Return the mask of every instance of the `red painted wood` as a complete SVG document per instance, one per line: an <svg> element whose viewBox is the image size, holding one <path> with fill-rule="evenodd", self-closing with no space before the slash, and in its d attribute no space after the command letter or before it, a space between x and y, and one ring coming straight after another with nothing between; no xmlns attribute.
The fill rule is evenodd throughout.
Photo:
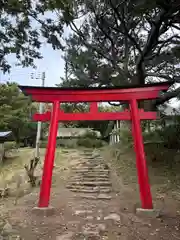
<svg viewBox="0 0 180 240"><path fill-rule="evenodd" d="M104 93L97 95L99 94L93 94L91 93L86 95L80 94L73 94L67 95L69 94L53 94L43 95L39 94L35 95L32 95L32 99L35 101L42 102L52 102L56 101L65 102L99 102L118 101L128 101L131 99L139 99L137 100L144 99L153 99L158 97L159 92L157 91L144 91L144 92L124 93L116 93L102 94Z"/></svg>
<svg viewBox="0 0 180 240"><path fill-rule="evenodd" d="M135 150L136 154L136 161L138 176L139 185L141 201L143 210L144 209L151 209L153 208L151 192L149 182L147 166L145 157L143 141L139 114L137 102L134 98L133 100L131 100L130 104L132 119L132 131L134 139Z"/></svg>
<svg viewBox="0 0 180 240"><path fill-rule="evenodd" d="M48 141L45 158L44 165L42 180L40 194L39 203L39 207L41 208L48 207L49 205L50 195L51 187L52 175L54 163L55 153L56 144L56 140L58 128L58 119L59 109L60 107L59 102L55 102L53 105L52 118L51 118L49 134Z"/></svg>
<svg viewBox="0 0 180 240"><path fill-rule="evenodd" d="M38 87L34 87L22 86L23 88L23 92L27 93L29 95L65 95L83 95L85 99L87 95L103 95L116 94L120 94L124 93L125 94L136 93L140 94L142 92L156 91L167 90L171 84L172 83L168 83L163 85L155 86L149 85L149 87L147 83L147 87L131 88L126 88L122 89L114 88L108 89L107 87L106 89L102 88L96 88L88 90L88 88L86 89L68 89L68 90L60 88L54 88Z"/></svg>
<svg viewBox="0 0 180 240"><path fill-rule="evenodd" d="M107 112L89 113L65 113L61 112L58 116L58 121L62 121L60 122L67 121L92 121L115 120L131 120L131 116L129 112L111 112L113 113ZM153 120L157 119L157 113L155 112L142 112L140 109L139 114L139 116L141 120ZM41 121L43 122L50 121L51 117L51 113L49 112L42 114L38 114L38 113L33 115L33 120L36 121Z"/></svg>
<svg viewBox="0 0 180 240"><path fill-rule="evenodd" d="M93 114L97 114L98 112L98 103L96 102L91 102L90 105L90 112Z"/></svg>

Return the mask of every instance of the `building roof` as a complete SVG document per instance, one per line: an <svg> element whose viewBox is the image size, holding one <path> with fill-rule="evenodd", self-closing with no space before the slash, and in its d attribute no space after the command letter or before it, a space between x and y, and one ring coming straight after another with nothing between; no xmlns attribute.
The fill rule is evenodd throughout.
<svg viewBox="0 0 180 240"><path fill-rule="evenodd" d="M0 132L0 142L3 143L8 140L9 136L10 138L12 134L12 131L2 131L4 132Z"/></svg>
<svg viewBox="0 0 180 240"><path fill-rule="evenodd" d="M4 132L0 132L0 138L4 138L9 137L12 133L12 131L6 131Z"/></svg>

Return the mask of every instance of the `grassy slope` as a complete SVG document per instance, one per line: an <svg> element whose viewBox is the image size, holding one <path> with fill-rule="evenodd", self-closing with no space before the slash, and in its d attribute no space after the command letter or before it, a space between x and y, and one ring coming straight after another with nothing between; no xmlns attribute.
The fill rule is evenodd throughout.
<svg viewBox="0 0 180 240"><path fill-rule="evenodd" d="M16 181L16 177L20 175L26 175L24 167L24 165L29 163L30 159L32 158L34 154L34 150L30 148L22 148L17 151L16 151L10 156L6 159L5 163L1 164L0 167L0 186L3 187L6 183L10 183ZM61 163L61 159L60 155L62 151L59 149L57 149L56 152L56 159L55 163L57 166L61 164L63 168L63 164ZM41 149L40 155L41 159L41 163L39 165L37 170L40 170L42 167L45 153L45 149Z"/></svg>
<svg viewBox="0 0 180 240"><path fill-rule="evenodd" d="M159 197L159 196L163 196L167 198L169 197L177 201L180 205L180 189L179 185L180 181L180 153L172 150L171 151L163 148L158 148L155 146L147 147L146 148L146 155L149 173L150 182L153 196L153 200ZM107 147L102 151L104 155L107 160L116 171L118 176L122 179L123 185L127 186L139 194L138 186L137 182L136 161L134 151L132 147L125 147L119 144Z"/></svg>

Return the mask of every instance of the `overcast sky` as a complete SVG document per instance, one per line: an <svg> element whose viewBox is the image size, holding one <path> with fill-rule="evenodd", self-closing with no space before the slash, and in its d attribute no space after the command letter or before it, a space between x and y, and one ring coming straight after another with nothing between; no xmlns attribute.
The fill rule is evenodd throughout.
<svg viewBox="0 0 180 240"><path fill-rule="evenodd" d="M41 79L36 79L36 77L40 75L39 73L45 72L46 76L45 83L46 86L54 86L54 85L59 83L60 81L60 77L64 77L64 62L62 58L62 51L58 50L53 50L51 46L49 44L43 43L41 50L42 55L44 59L37 60L35 61L36 69L31 68L24 68L15 66L16 59L15 56L9 56L9 58L8 59L12 66L10 74L3 75L1 72L0 77L0 82L13 81L23 85L41 85ZM46 15L41 17L42 19L47 17L56 19L56 15L55 14L51 12L47 12ZM64 32L63 37L67 37L70 33L70 29L66 27L65 29L64 27ZM38 24L36 21L32 21L33 26L38 28ZM31 79L31 73L34 73L35 79ZM42 37L42 42L46 42L45 41Z"/></svg>
<svg viewBox="0 0 180 240"><path fill-rule="evenodd" d="M3 80L3 82L8 80L17 82L18 84L27 85L40 85L42 80L38 79L31 79L31 73L34 73L34 77L38 77L44 70L46 75L45 84L47 86L53 86L58 83L60 82L60 77L64 77L64 62L62 58L62 52L56 50L56 51L51 48L51 46L47 44L43 46L41 52L42 50L43 59L37 60L36 63L37 69L29 68L15 67L15 66L11 68L11 73L6 75L1 75L1 83ZM14 57L11 57L11 62L15 61Z"/></svg>

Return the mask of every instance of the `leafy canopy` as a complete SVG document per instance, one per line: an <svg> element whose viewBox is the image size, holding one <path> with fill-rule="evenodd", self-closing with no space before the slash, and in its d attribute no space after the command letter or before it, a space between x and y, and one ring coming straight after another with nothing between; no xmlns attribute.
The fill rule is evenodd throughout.
<svg viewBox="0 0 180 240"><path fill-rule="evenodd" d="M33 66L34 68L34 60L37 59L42 58L40 51L40 47L42 46L42 43L48 43L52 45L53 49L64 49L61 42L61 38L63 31L63 24L61 19L66 19L66 14L65 10L67 0L56 1L52 0L41 0L37 1L31 0L10 0L8 1L4 0L0 0L0 64L0 68L4 73L10 71L11 65L9 61L9 56L15 55L17 60L16 64L21 65L24 67ZM55 7L59 9L59 12L58 16L55 16Z"/></svg>
<svg viewBox="0 0 180 240"><path fill-rule="evenodd" d="M14 132L13 133L13 135L17 143L18 143L25 138L30 138L34 140L35 140L36 137L37 123L31 122L31 115L37 111L37 105L33 104L30 100L30 99L24 96L20 91L16 83L8 83L6 84L0 84L0 131L5 131L5 130Z"/></svg>
<svg viewBox="0 0 180 240"><path fill-rule="evenodd" d="M73 0L74 4L69 9L69 15L73 20L70 21L70 26L74 33L67 39L66 52L64 56L66 63L66 77L63 81L63 86L100 86L104 85L108 86L130 84L143 84L148 82L167 81L180 81L180 39L179 35L180 31L180 4L178 0L158 0L154 1L146 0L124 1L111 0L107 1L101 0L95 1L83 0L79 1ZM161 103L179 94L180 88L169 93L158 103Z"/></svg>

